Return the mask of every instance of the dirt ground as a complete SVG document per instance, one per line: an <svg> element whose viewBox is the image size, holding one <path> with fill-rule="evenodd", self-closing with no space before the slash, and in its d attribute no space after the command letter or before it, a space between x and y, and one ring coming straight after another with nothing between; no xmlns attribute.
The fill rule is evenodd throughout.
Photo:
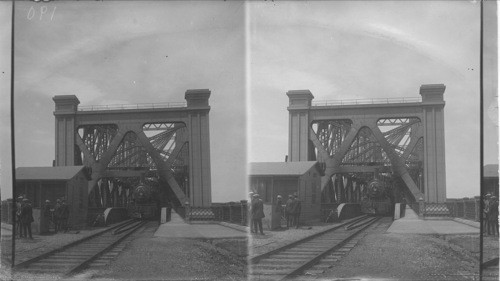
<svg viewBox="0 0 500 281"><path fill-rule="evenodd" d="M242 247L246 247L246 241L240 240L231 241L225 240L215 241L217 240L207 241L191 239L154 237L153 235L156 228L152 227L145 230L134 240L130 242L121 254L106 267L99 270L90 270L82 275L100 280L244 280L246 276L246 259Z"/></svg>
<svg viewBox="0 0 500 281"><path fill-rule="evenodd" d="M387 227L379 228L365 236L350 253L325 272L322 278L332 279L339 278L358 278L402 280L478 280L479 268L479 262L477 253L472 252L465 248L475 249L470 239L461 237L448 237L448 239L457 243L447 241L435 235L405 234L385 233L390 223L386 223ZM460 242L467 247L459 246Z"/></svg>
<svg viewBox="0 0 500 281"><path fill-rule="evenodd" d="M483 236L483 262L485 262L492 259L492 258L499 257L499 237L497 236Z"/></svg>

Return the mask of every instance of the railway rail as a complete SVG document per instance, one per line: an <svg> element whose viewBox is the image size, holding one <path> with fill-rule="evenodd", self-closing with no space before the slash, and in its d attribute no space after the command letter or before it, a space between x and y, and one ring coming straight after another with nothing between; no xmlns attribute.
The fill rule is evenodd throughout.
<svg viewBox="0 0 500 281"><path fill-rule="evenodd" d="M486 281L493 280L499 280L499 258L497 257L492 259L491 259L481 264L482 272L482 280Z"/></svg>
<svg viewBox="0 0 500 281"><path fill-rule="evenodd" d="M361 233L376 222L382 217L374 217L365 215L325 231L310 236L250 259L250 266L249 279L254 281L261 280L284 280L293 278L299 276L332 253L339 250Z"/></svg>
<svg viewBox="0 0 500 281"><path fill-rule="evenodd" d="M65 277L71 276L85 269L94 261L113 249L122 241L141 227L147 223L144 221L132 219L112 227L105 231L98 233L39 256L26 261L19 264L14 267L15 273L40 274L46 274Z"/></svg>

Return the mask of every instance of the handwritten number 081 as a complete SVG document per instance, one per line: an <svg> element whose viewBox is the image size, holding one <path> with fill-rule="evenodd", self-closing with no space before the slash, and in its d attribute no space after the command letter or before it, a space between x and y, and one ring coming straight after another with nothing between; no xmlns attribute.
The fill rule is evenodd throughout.
<svg viewBox="0 0 500 281"><path fill-rule="evenodd" d="M36 9L32 6L31 6L28 12L27 17L28 20L32 20L36 15L37 13L37 9ZM47 6L41 6L40 8L39 15L40 13L39 20L42 20L43 16L49 12ZM56 8L56 6L54 6L54 7L50 14L50 19L52 22Z"/></svg>

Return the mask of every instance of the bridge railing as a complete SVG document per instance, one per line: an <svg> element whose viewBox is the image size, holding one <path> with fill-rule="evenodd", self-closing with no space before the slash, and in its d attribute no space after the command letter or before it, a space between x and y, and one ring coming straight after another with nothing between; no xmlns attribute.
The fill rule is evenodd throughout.
<svg viewBox="0 0 500 281"><path fill-rule="evenodd" d="M420 97L404 97L400 98L385 98L363 99L359 99L339 100L335 100L313 101L311 106L331 106L354 105L377 104L382 104L405 103L417 103L422 101Z"/></svg>
<svg viewBox="0 0 500 281"><path fill-rule="evenodd" d="M450 210L450 216L454 217L459 218L476 221L480 221L481 214L480 205L480 198L481 197L477 196L473 198L467 198L467 197L459 199L447 199L446 204Z"/></svg>
<svg viewBox="0 0 500 281"><path fill-rule="evenodd" d="M184 102L170 102L168 103L142 103L133 105L129 104L104 105L100 105L80 106L78 107L78 111L93 111L116 110L139 109L158 109L171 108L186 107L188 103Z"/></svg>
<svg viewBox="0 0 500 281"><path fill-rule="evenodd" d="M451 199L447 199L447 201L443 203L428 203L421 201L417 203L409 204L409 205L421 218L430 217L438 217L461 218L474 221L480 221L481 212L480 207L480 198L481 197L477 196L473 198Z"/></svg>
<svg viewBox="0 0 500 281"><path fill-rule="evenodd" d="M217 203L213 203L210 207L193 207L186 204L185 211L184 219L191 222L194 221L216 221L233 223L243 225L248 225L247 219L248 213L248 205L246 200L243 200L239 202Z"/></svg>

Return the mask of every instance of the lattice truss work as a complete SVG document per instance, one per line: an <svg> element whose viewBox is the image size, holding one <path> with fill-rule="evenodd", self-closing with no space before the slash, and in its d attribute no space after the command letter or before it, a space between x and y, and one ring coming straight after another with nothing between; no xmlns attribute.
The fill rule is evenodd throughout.
<svg viewBox="0 0 500 281"><path fill-rule="evenodd" d="M93 202L96 207L127 207L130 203L133 191L132 188L133 187L140 183L140 178L136 177L132 177L124 179L106 178L99 179L93 193L91 195L92 197L90 201Z"/></svg>
<svg viewBox="0 0 500 281"><path fill-rule="evenodd" d="M387 143L383 146L368 126L363 126L355 132L355 137L351 138L347 137L352 130L353 121L344 119L316 121L312 123L312 129L316 138L316 159L327 162L337 158L339 166L373 166L386 167L386 171L391 171L394 164L387 153L393 152L402 159L406 169L419 189L423 192L422 180L423 172L423 139L420 118L384 118L377 121L377 128L382 134ZM330 174L328 184L323 186L324 195L330 199L345 201L346 197L338 190L343 190L348 185L353 188L353 194L357 194L357 185L350 182L365 182L370 179L355 179L358 177L353 175ZM349 178L349 184L343 181L338 178ZM324 152L318 154L319 149ZM325 159L325 151L328 159Z"/></svg>
<svg viewBox="0 0 500 281"><path fill-rule="evenodd" d="M187 172L189 157L187 137L187 129L184 123L159 123L155 124L144 124L143 129L153 147L161 155L162 160L170 164L171 170L173 172Z"/></svg>
<svg viewBox="0 0 500 281"><path fill-rule="evenodd" d="M156 170L156 165L149 154L146 150L141 144L135 132L127 132L124 136L113 157L108 165L108 169L118 169L141 168L147 168L151 170Z"/></svg>
<svg viewBox="0 0 500 281"><path fill-rule="evenodd" d="M323 189L322 194L322 202L325 203L345 202L354 203L360 202L367 182L363 177L363 173L358 173L359 177L353 174L335 174L331 176L329 181L327 187ZM374 175L369 175L371 179Z"/></svg>
<svg viewBox="0 0 500 281"><path fill-rule="evenodd" d="M423 139L419 134L421 123L418 118L391 118L387 119L380 119L376 124L389 144L389 147L405 160L409 168L417 166L421 163L423 155ZM357 133L349 148L345 154L341 155L342 159L341 165L372 165L376 164L389 166L391 164L390 160L379 142L374 136L370 128L366 127L362 127ZM313 122L312 127L314 132L321 145L328 154L331 158L338 153L347 135L351 129L352 124L352 120L328 120Z"/></svg>
<svg viewBox="0 0 500 281"><path fill-rule="evenodd" d="M105 166L107 170L145 170L148 176L154 176L159 177L163 174L157 171L161 169L167 170L167 174L162 175L172 174L179 186L184 187L187 185L189 161L188 140L187 129L185 123L151 123L149 124L144 124L141 131L129 131L121 135L121 139L115 139L118 135L118 126L113 124L105 125L88 125L79 127L78 132L76 150L77 158L79 162L90 166L95 163L100 163Z"/></svg>
<svg viewBox="0 0 500 281"><path fill-rule="evenodd" d="M390 165L390 160L387 155L373 135L370 129L366 127L364 127L359 130L357 135L354 140L349 149L342 159L342 165L379 165L386 166Z"/></svg>
<svg viewBox="0 0 500 281"><path fill-rule="evenodd" d="M79 161L87 166L99 168L105 166L104 170L98 170L99 176L103 176L94 185L89 198L92 206L104 206L121 205L129 199L128 188L135 186L131 179L139 175L161 179L169 186L179 199L189 195L189 148L187 127L184 123L164 123L144 124L141 128L128 131L121 131L117 125L87 125L79 127L76 141L75 152ZM107 176L107 172L117 175L111 177Z"/></svg>
<svg viewBox="0 0 500 281"><path fill-rule="evenodd" d="M419 118L392 118L390 119L380 119L377 123L377 125L390 145L390 148L394 150L404 161L408 172L415 183L423 194L424 190L422 182L423 172L423 165L424 145L422 133L421 122Z"/></svg>
<svg viewBox="0 0 500 281"><path fill-rule="evenodd" d="M327 152L329 156L333 156L334 154L338 153L341 146L347 134L350 130L352 124L352 120L333 120L329 121L324 121L314 122L312 125L314 131L318 139Z"/></svg>
<svg viewBox="0 0 500 281"><path fill-rule="evenodd" d="M421 125L420 119L416 118L393 118L389 119L380 119L377 123L377 125L388 142L398 155L408 161L412 162L421 160L423 156L423 138L419 136L419 132Z"/></svg>
<svg viewBox="0 0 500 281"><path fill-rule="evenodd" d="M186 126L184 123L154 123L152 124L146 124L143 126L143 130L156 152L158 152L163 162L165 162L167 167L182 190L189 197L189 185L188 181L189 177L189 155L188 134ZM157 168L153 165L149 168L154 171Z"/></svg>
<svg viewBox="0 0 500 281"><path fill-rule="evenodd" d="M94 162L99 162L104 154L107 150L116 135L118 130L118 126L113 124L105 124L103 125L95 125L81 126L78 130L78 134L85 147L87 152ZM86 157L84 152L80 150L80 148L76 145L77 153L77 161L81 164ZM87 159L86 158L87 162L91 159Z"/></svg>

